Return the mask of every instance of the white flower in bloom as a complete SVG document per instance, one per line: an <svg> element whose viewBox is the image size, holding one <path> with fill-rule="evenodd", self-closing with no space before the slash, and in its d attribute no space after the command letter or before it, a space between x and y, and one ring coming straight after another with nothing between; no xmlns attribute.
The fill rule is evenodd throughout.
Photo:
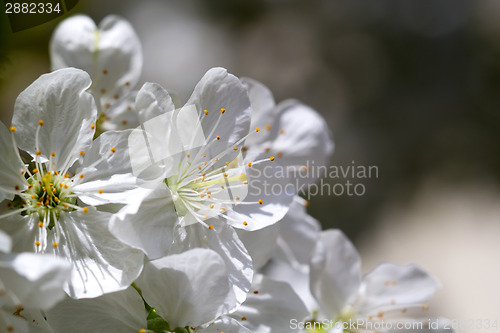
<svg viewBox="0 0 500 333"><path fill-rule="evenodd" d="M358 253L350 241L338 230L329 230L322 233L311 262L310 283L312 293L319 303L321 317L330 319L340 323L361 320L365 323L387 323L422 322L424 329L429 329L426 325L429 319L427 313L428 307L427 303L433 295L439 288L439 283L418 266L413 264L402 266L390 263L383 263L367 274L362 278L360 272L361 261ZM367 326L360 326L355 331L375 330L380 332L397 331L395 326L390 329L371 329ZM440 329L429 331L436 332L445 330ZM334 332L342 332L341 329ZM352 332L350 327L347 331Z"/></svg>
<svg viewBox="0 0 500 333"><path fill-rule="evenodd" d="M130 23L122 18L115 15L106 16L97 27L92 19L84 15L76 15L61 22L54 32L50 44L50 55L53 70L69 67L74 67L85 70L90 76L93 82L90 90L96 99L99 112L97 127L98 131L130 128L137 126L137 117L133 109L135 94L132 90L136 85L140 77L143 62L142 49L139 39Z"/></svg>
<svg viewBox="0 0 500 333"><path fill-rule="evenodd" d="M0 232L0 326L0 332L30 332L37 328L36 323L40 315L40 311L48 310L64 297L63 284L70 279L71 264L61 259L55 258L50 255L36 255L31 253L9 254L11 241L6 234Z"/></svg>
<svg viewBox="0 0 500 333"><path fill-rule="evenodd" d="M113 233L124 242L141 249L152 259L198 247L211 248L220 254L232 271L233 284L241 304L249 288L252 274L251 260L232 227L255 230L274 224L286 214L295 192L276 195L259 193L259 184L264 178L269 183L284 187L289 179L273 177L274 156L263 157L259 160L243 161L240 152L246 138L261 134L258 128L250 130L250 104L246 90L239 80L222 68L215 68L208 71L198 84L191 97L183 108L176 110L168 93L158 85L147 83L138 93L136 105L144 132L140 131L130 138L131 153L138 166L136 173L151 165L162 175L153 184L154 189L133 205L125 207L112 221L110 227ZM265 165L272 169L266 177L260 172Z"/></svg>
<svg viewBox="0 0 500 333"><path fill-rule="evenodd" d="M12 236L15 252L31 251L38 253L52 253L65 258L73 263L72 278L66 290L72 297L91 297L125 288L138 276L142 267L143 253L124 245L109 232L108 225L111 215L87 206L114 203L123 204L130 200L129 196L135 185L135 179L131 173L127 147L128 132L107 132L92 142L97 114L93 97L85 90L92 84L87 73L76 69L64 69L42 76L20 94L16 102L12 125L9 130L0 124L0 152L3 157L0 161L0 198L4 199L0 212L0 228ZM18 151L18 147L28 153L33 159L29 165L25 165Z"/></svg>
<svg viewBox="0 0 500 333"><path fill-rule="evenodd" d="M122 333L169 332L189 332L218 333L222 332L233 333L251 333L235 320L225 316L236 302L234 293L230 285L229 274L221 257L212 250L202 249L193 249L181 254L164 257L146 263L143 272L136 283L145 301L152 309L147 313L143 302L137 291L132 288L93 299L72 300L66 299L47 314L48 320L56 332L118 332Z"/></svg>

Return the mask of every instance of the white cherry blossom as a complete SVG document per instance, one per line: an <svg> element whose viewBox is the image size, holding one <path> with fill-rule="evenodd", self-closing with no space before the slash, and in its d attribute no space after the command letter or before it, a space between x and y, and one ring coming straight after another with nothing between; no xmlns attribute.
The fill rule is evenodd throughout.
<svg viewBox="0 0 500 333"><path fill-rule="evenodd" d="M116 15L110 15L104 18L98 27L89 16L81 15L75 15L61 22L54 32L50 44L50 55L53 70L69 67L79 68L89 73L93 83L89 89L96 99L99 112L99 117L96 124L98 133L102 131L131 128L137 126L137 117L133 109L136 92L133 91L141 75L143 60L141 44L133 28L129 22Z"/></svg>
<svg viewBox="0 0 500 333"><path fill-rule="evenodd" d="M0 208L0 228L8 233L13 239L13 251L20 252L52 253L73 263L72 279L65 289L72 297L94 297L104 293L126 288L140 273L143 256L140 251L128 247L113 236L107 228L112 213L97 210L94 206L113 203L124 204L130 200L130 193L135 189L135 179L130 172L130 163L126 148L128 133L109 132L102 135L93 143L97 111L92 96L86 91L91 83L88 73L75 69L63 69L42 76L20 94L16 101L11 130L0 124L0 151L4 157L0 162L0 197L3 201ZM18 147L33 158L26 164L19 152Z"/></svg>

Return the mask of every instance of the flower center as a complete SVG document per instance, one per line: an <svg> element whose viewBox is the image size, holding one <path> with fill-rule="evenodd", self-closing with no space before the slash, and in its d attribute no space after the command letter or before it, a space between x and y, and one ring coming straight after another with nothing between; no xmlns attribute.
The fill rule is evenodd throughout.
<svg viewBox="0 0 500 333"><path fill-rule="evenodd" d="M37 213L41 221L46 220L50 221L48 228L51 229L54 227L54 221L51 217L58 219L61 212L75 210L74 206L76 202L76 196L72 193L70 189L73 183L67 174L63 176L56 171L53 173L49 171L43 175L35 169L37 172L27 179L29 186L23 193L23 206L28 209L23 213L28 214Z"/></svg>

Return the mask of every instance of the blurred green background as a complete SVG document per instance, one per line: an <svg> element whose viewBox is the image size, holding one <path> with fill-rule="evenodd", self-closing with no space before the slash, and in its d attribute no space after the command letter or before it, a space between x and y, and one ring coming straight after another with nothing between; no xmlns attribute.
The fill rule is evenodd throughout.
<svg viewBox="0 0 500 333"><path fill-rule="evenodd" d="M144 64L142 81L157 82L187 98L197 82L209 67L220 66L239 76L248 76L263 82L273 91L276 101L293 97L313 107L325 117L332 131L336 146L332 165L376 165L380 171L378 179L360 180L367 188L364 196L317 196L311 199L310 213L327 228L338 227L345 231L362 251L366 271L379 261L390 260L403 263L416 260L440 278L445 286L436 301L437 312L458 319L492 318L500 320L497 310L500 306L500 265L500 2L496 0L467 1L463 0L264 0L236 1L232 0L154 1L114 0L110 1L83 0L68 14L85 13L98 22L107 14L119 14L132 22L143 44ZM9 125L16 96L40 75L49 71L48 43L52 32L61 18L14 35L4 14L1 22L0 119ZM325 180L333 185L339 179Z"/></svg>

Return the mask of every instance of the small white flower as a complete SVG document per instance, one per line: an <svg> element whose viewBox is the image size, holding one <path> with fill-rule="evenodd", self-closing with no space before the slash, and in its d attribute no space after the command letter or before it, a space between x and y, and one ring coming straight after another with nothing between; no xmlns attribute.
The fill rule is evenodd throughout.
<svg viewBox="0 0 500 333"><path fill-rule="evenodd" d="M66 299L47 314L48 320L56 332L67 332L77 327L83 332L122 332L138 333L183 330L187 332L233 332L250 333L235 320L225 317L236 302L235 295L230 285L229 274L222 258L212 250L202 249L193 249L181 254L164 257L146 263L143 272L136 283L145 302L153 308L147 314L142 300L137 291L132 288L93 299L74 300Z"/></svg>
<svg viewBox="0 0 500 333"><path fill-rule="evenodd" d="M383 263L362 278L360 273L361 263L358 253L350 241L338 230L329 230L322 233L311 262L310 283L311 291L320 305L321 317L333 320L337 322L347 322L360 320L364 322L388 322L422 321L425 325L429 318L421 319L427 315L428 307L427 303L439 288L439 283L418 266L413 264L402 266L390 263ZM363 331L361 326L358 330Z"/></svg>
<svg viewBox="0 0 500 333"><path fill-rule="evenodd" d="M3 246L0 255L0 332L30 332L29 326L34 327L37 318L36 314L48 310L64 297L63 285L70 279L71 269L71 264L61 259L48 255L36 255L31 253L9 254L9 250L10 238L0 231L0 241Z"/></svg>
<svg viewBox="0 0 500 333"><path fill-rule="evenodd" d="M93 83L89 89L96 99L99 112L99 117L96 124L98 131L131 128L137 126L137 117L133 109L135 94L132 90L136 85L140 77L143 62L142 49L139 39L130 23L121 17L114 15L106 16L97 27L92 19L84 15L76 15L61 22L54 32L50 44L50 55L53 70L69 67L76 67L89 73Z"/></svg>
<svg viewBox="0 0 500 333"><path fill-rule="evenodd" d="M131 168L126 148L128 133L109 132L102 135L92 143L97 113L93 97L85 90L92 84L87 73L76 69L63 69L42 76L20 94L16 102L12 125L9 130L0 124L0 152L4 158L0 162L0 199L4 199L0 213L0 228L12 235L15 252L31 251L38 253L52 253L66 258L74 264L72 279L65 291L74 297L94 297L104 293L126 288L139 274L142 266L142 254L119 241L107 230L111 214L87 206L114 203L125 203L130 200L128 196L135 186L135 179L130 172ZM24 164L17 147L28 153L33 159L29 165Z"/></svg>

